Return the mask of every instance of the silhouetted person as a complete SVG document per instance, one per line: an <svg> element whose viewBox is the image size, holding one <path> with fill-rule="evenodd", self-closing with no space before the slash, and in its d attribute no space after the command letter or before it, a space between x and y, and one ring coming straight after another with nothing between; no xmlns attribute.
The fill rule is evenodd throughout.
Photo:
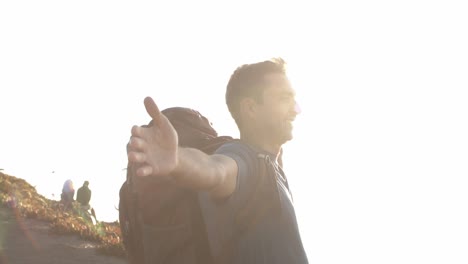
<svg viewBox="0 0 468 264"><path fill-rule="evenodd" d="M91 196L91 191L88 186L89 186L89 182L87 181L86 180L83 184L83 186L79 188L77 192L77 196L76 200L80 203L82 207L86 210L90 209L89 200L90 202Z"/></svg>
<svg viewBox="0 0 468 264"><path fill-rule="evenodd" d="M66 209L72 208L71 207L72 203L74 200L75 189L74 188L73 183L70 179L66 181L65 182L62 189L61 197L61 201L64 205Z"/></svg>

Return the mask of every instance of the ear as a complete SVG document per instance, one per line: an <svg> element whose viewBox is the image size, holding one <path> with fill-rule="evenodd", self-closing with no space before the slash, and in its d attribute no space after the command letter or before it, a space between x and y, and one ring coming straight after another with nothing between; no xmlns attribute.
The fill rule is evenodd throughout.
<svg viewBox="0 0 468 264"><path fill-rule="evenodd" d="M257 105L256 101L252 98L246 97L247 98L243 98L240 102L240 111L242 115L243 118L247 118L250 119L254 118L255 114L257 110Z"/></svg>

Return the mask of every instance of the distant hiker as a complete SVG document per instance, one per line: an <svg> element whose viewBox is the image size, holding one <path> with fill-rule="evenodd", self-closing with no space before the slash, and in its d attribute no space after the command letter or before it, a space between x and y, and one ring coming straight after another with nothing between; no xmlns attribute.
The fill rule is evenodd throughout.
<svg viewBox="0 0 468 264"><path fill-rule="evenodd" d="M64 184L62 190L61 197L61 201L66 209L70 209L72 206L72 202L74 201L74 197L75 191L73 183L69 178Z"/></svg>
<svg viewBox="0 0 468 264"><path fill-rule="evenodd" d="M228 83L225 97L228 108L240 131L240 140L235 140L223 145L212 155L208 155L196 149L178 146L178 134L165 115L161 113L153 100L149 96L144 101L148 114L153 118L154 125L148 127L136 126L132 128L128 152L129 162L135 162L137 176L171 181L180 186L203 191L199 198L206 226L211 253L215 263L307 264L308 262L299 232L292 197L287 179L278 160L283 144L292 139L292 124L296 116L300 111L295 100L295 93L287 76L282 58L257 63L242 65L235 70Z"/></svg>
<svg viewBox="0 0 468 264"><path fill-rule="evenodd" d="M79 188L77 192L77 196L76 200L80 203L83 209L88 210L90 209L89 200L90 202L91 196L91 191L88 186L89 186L89 181L84 181L83 186Z"/></svg>

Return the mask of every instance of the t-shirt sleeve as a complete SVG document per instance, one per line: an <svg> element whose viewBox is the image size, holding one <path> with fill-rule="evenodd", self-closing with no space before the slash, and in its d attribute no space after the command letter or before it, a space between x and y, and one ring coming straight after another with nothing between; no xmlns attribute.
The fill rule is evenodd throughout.
<svg viewBox="0 0 468 264"><path fill-rule="evenodd" d="M228 203L224 205L231 207L235 211L245 204L252 189L256 180L255 165L255 160L256 158L251 151L247 147L242 144L238 143L230 143L224 145L217 150L215 154L220 154L225 155L233 159L236 163L238 167L238 172L236 184L236 187L232 195L221 203Z"/></svg>

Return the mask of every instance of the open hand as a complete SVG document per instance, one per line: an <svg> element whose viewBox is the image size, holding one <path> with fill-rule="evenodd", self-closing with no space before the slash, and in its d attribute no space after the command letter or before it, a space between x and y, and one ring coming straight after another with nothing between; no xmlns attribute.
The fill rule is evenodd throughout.
<svg viewBox="0 0 468 264"><path fill-rule="evenodd" d="M146 97L144 101L145 108L152 119L152 126L147 127L137 126L133 126L131 132L132 135L129 143L128 152L128 160L135 164L137 176L166 176L172 172L177 165L178 136L175 130L167 118L161 112L151 97Z"/></svg>

